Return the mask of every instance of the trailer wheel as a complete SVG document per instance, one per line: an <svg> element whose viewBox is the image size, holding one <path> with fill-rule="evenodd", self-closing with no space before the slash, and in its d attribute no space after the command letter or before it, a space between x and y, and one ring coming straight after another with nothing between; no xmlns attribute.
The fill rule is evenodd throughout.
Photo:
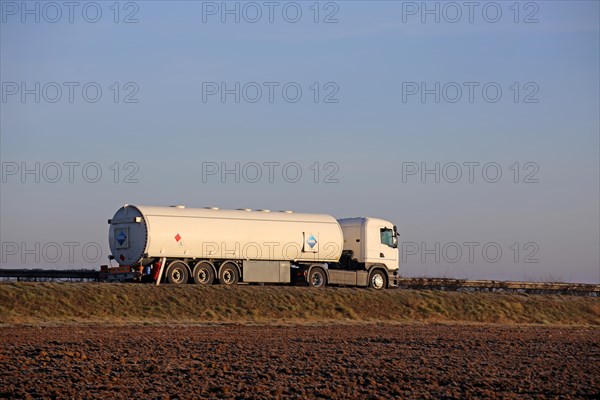
<svg viewBox="0 0 600 400"><path fill-rule="evenodd" d="M180 261L175 261L170 264L167 270L167 276L166 276L168 284L174 284L178 285L187 283L189 276L188 269L186 264Z"/></svg>
<svg viewBox="0 0 600 400"><path fill-rule="evenodd" d="M208 285L213 284L215 277L215 275L212 267L210 263L204 262L199 262L194 268L192 275L195 284Z"/></svg>
<svg viewBox="0 0 600 400"><path fill-rule="evenodd" d="M369 283L369 287L370 287L376 290L381 290L385 288L386 284L386 278L384 274L381 270L375 270L370 274Z"/></svg>
<svg viewBox="0 0 600 400"><path fill-rule="evenodd" d="M235 264L229 262L222 265L219 271L219 279L222 284L229 285L236 285L239 280L239 275L238 270Z"/></svg>
<svg viewBox="0 0 600 400"><path fill-rule="evenodd" d="M319 268L316 268L312 269L309 275L309 282L308 282L311 287L320 288L324 287L326 284L326 275L323 269Z"/></svg>

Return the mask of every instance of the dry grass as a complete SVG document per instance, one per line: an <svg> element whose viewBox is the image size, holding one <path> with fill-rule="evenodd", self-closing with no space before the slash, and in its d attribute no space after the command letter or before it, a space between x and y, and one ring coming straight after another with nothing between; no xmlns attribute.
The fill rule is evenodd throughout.
<svg viewBox="0 0 600 400"><path fill-rule="evenodd" d="M11 324L85 322L151 323L160 322L194 323L211 322L260 323L382 322L386 323L416 321L421 322L441 322L520 323L573 325L600 325L600 298L548 295L528 295L485 293L465 293L426 291L390 290L378 292L366 289L340 288L313 289L298 287L257 287L241 286L235 287L186 285L181 287L165 285L158 287L151 285L131 284L21 283L0 283L0 323Z"/></svg>

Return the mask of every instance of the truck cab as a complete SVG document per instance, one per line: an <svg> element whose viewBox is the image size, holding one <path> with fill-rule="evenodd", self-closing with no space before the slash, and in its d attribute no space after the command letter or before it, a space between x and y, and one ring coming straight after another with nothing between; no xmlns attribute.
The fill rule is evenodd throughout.
<svg viewBox="0 0 600 400"><path fill-rule="evenodd" d="M357 217L338 220L343 236L343 245L342 256L339 262L329 264L326 274L326 283L336 285L367 286L376 289L380 289L397 286L399 258L397 231L396 227L390 222L379 218L363 217ZM311 273L307 276L311 285Z"/></svg>
<svg viewBox="0 0 600 400"><path fill-rule="evenodd" d="M398 267L399 253L397 243L397 231L395 226L388 221L379 218L363 217L339 219L338 221L343 233L344 242L342 250L357 262L369 266L375 264L384 264L388 270L396 270Z"/></svg>

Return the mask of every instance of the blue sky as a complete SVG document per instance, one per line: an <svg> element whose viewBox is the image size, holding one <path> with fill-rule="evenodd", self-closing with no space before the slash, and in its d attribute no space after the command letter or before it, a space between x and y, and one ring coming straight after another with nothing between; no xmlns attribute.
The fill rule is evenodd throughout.
<svg viewBox="0 0 600 400"><path fill-rule="evenodd" d="M403 243L418 244L419 252L401 265L402 274L505 279L551 279L590 282L600 281L599 148L599 24L599 2L520 2L518 17L512 2L479 2L469 23L466 7L455 24L448 3L427 3L440 9L440 23L431 15L405 13L422 2L362 1L319 3L319 23L315 23L314 2L276 2L273 24L269 22L264 4L256 1L264 15L256 24L232 17L205 13L223 2L120 2L117 24L112 1L93 3L103 12L97 23L86 22L81 9L90 2L81 2L70 23L62 1L62 17L55 23L46 22L55 16L39 2L40 22L28 13L22 23L22 3L1 1L0 62L3 99L0 103L1 160L5 174L10 167L63 165L63 178L56 183L30 175L6 175L0 190L1 241L32 246L58 242L99 243L103 258L95 264L79 257L72 262L62 257L56 265L17 255L4 256L2 267L95 267L108 256L106 220L124 203L138 204L265 208L328 213L338 217L370 215L390 219L398 225ZM231 176L223 183L215 175L203 182L202 165L209 162L246 165L253 162L298 163L304 175L298 183L288 183L277 169L274 182L235 182ZM203 82L227 85L276 82L274 102L268 102L266 89L257 103L214 95L203 102ZM456 183L410 175L403 183L402 170L411 162L431 168L444 165L480 162L472 184L464 177ZM481 243L471 263L464 254L457 262L422 255L424 248L469 242ZM453 103L451 90L436 103L433 95L403 97L403 86L412 82L430 88L457 85L463 89L461 100ZM73 183L67 180L65 162L98 163L103 176L96 184L85 181L78 166ZM492 184L482 178L481 167L489 162L501 167L502 179ZM480 249L487 243L497 243L504 253L496 263L484 259ZM90 81L103 90L97 103L86 102L80 89ZM286 102L280 89L289 82L303 89L297 103ZM40 82L40 103L31 95L9 94L15 84L33 88ZM491 83L503 91L496 103L486 101L480 88ZM325 163L336 163L338 183L324 183ZM123 183L126 162L135 162L137 183ZM285 7L303 10L299 21L291 24L280 11ZM55 103L46 100L53 97L52 81L63 87L62 97ZM473 102L468 102L465 82L477 82ZM76 82L73 102L68 102L65 82ZM535 243L535 263L522 262ZM535 167L537 183L521 182ZM497 23L487 22L499 6L502 14ZM316 184L311 166L317 162L321 173ZM135 88L137 103L122 102ZM335 90L336 104L322 101ZM114 183L114 162L119 163L118 183ZM138 23L122 23L131 12ZM338 23L322 22L331 12ZM514 183L515 161L521 173ZM319 88L318 102L314 102L315 82ZM515 263L514 242L521 248ZM238 2L239 11L248 6L248 2ZM119 87L118 102L114 103L115 87ZM26 2L34 10L37 2Z"/></svg>

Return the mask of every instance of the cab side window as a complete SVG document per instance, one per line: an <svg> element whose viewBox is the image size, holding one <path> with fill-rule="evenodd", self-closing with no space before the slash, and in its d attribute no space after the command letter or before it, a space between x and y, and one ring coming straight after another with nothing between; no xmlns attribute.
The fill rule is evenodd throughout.
<svg viewBox="0 0 600 400"><path fill-rule="evenodd" d="M381 243L386 245L390 247L394 247L394 243L393 239L394 235L392 229L385 228L381 228L380 231L380 235Z"/></svg>

